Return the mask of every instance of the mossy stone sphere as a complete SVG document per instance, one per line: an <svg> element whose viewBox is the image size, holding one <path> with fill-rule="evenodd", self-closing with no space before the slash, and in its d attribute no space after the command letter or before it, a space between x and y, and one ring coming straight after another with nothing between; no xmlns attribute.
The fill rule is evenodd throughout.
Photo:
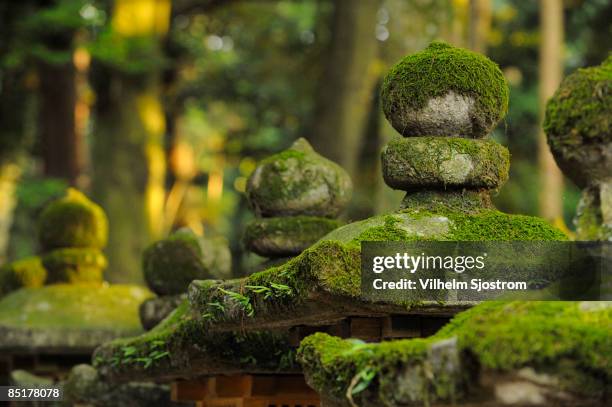
<svg viewBox="0 0 612 407"><path fill-rule="evenodd" d="M106 246L108 235L108 220L102 208L90 200L83 194L75 189L69 188L65 196L50 203L43 209L39 223L39 239L42 246L45 250L68 247L83 247L101 249Z"/></svg>
<svg viewBox="0 0 612 407"><path fill-rule="evenodd" d="M567 176L581 187L612 178L612 54L600 66L580 69L565 78L556 92L547 104L544 127L550 147L557 162Z"/></svg>
<svg viewBox="0 0 612 407"><path fill-rule="evenodd" d="M187 229L181 229L169 237L154 243L145 249L142 257L144 277L149 287L156 293L162 295L180 294L185 292L190 282L197 279L224 278L229 277L231 270L231 257L227 244L220 240L203 239Z"/></svg>
<svg viewBox="0 0 612 407"><path fill-rule="evenodd" d="M48 273L46 284L69 283L101 283L103 280L103 272L107 265L107 260L103 253L98 249L86 248L61 248L46 253L42 258L42 263Z"/></svg>
<svg viewBox="0 0 612 407"><path fill-rule="evenodd" d="M299 139L287 150L269 157L260 162L248 181L246 192L248 200L256 215L265 217L306 215L328 217L335 217L343 210L350 200L352 189L352 183L347 173L339 166L316 153L305 139Z"/></svg>
<svg viewBox="0 0 612 407"><path fill-rule="evenodd" d="M385 116L397 131L406 137L437 136L481 138L486 136L506 114L508 106L509 92L506 81L498 65L483 55L437 41L431 43L425 50L405 57L392 67L384 79L381 92L382 105Z"/></svg>

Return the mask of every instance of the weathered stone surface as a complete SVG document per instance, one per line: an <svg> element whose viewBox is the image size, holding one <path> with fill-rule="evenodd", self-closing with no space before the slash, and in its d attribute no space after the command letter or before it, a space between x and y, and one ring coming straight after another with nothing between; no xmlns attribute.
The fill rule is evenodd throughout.
<svg viewBox="0 0 612 407"><path fill-rule="evenodd" d="M583 189L574 221L576 228L576 234L577 240L595 240L608 241L612 240L612 179L608 182L602 182Z"/></svg>
<svg viewBox="0 0 612 407"><path fill-rule="evenodd" d="M181 229L169 237L151 244L143 253L143 270L145 279L152 290L161 295L172 295L184 293L189 283L195 279L212 278L224 278L229 276L231 272L231 255L226 242L222 239L203 239L187 229Z"/></svg>
<svg viewBox="0 0 612 407"><path fill-rule="evenodd" d="M103 279L103 272L107 265L107 260L103 253L98 249L84 248L65 248L54 250L45 254L42 258L42 262L48 273L46 284L65 283L102 283Z"/></svg>
<svg viewBox="0 0 612 407"><path fill-rule="evenodd" d="M394 406L447 405L492 406L508 405L523 406L605 406L609 392L609 380L612 373L609 362L612 352L612 345L608 333L612 313L610 308L599 308L584 312L576 302L517 302L483 303L458 315L433 337L368 344L350 339L341 339L320 333L304 338L298 350L298 360L302 366L308 382L325 399L342 406Z"/></svg>
<svg viewBox="0 0 612 407"><path fill-rule="evenodd" d="M158 324L177 308L186 298L186 294L181 294L179 295L172 295L153 298L146 300L140 305L139 310L140 321L145 330L150 330Z"/></svg>
<svg viewBox="0 0 612 407"><path fill-rule="evenodd" d="M566 175L582 188L602 182L612 182L612 55L600 65L578 70L567 77L547 104L544 126L550 147L557 162Z"/></svg>
<svg viewBox="0 0 612 407"><path fill-rule="evenodd" d="M138 315L138 307L142 301L153 296L149 291L139 286L118 285L64 284L55 284L36 288L22 288L0 299L0 352L89 351L101 343L118 337L137 334L142 331Z"/></svg>
<svg viewBox="0 0 612 407"><path fill-rule="evenodd" d="M65 196L48 204L41 214L39 222L39 240L44 250L68 247L85 247L101 249L105 246L108 238L108 220L102 208L90 200L83 194L75 189L69 188Z"/></svg>
<svg viewBox="0 0 612 407"><path fill-rule="evenodd" d="M14 386L33 387L54 386L53 379L45 377L38 376L28 372L24 370L18 369L10 372L10 384Z"/></svg>
<svg viewBox="0 0 612 407"><path fill-rule="evenodd" d="M509 153L506 148L493 141L464 139L445 137L416 137L414 138L398 138L388 143L382 153L382 162L383 176L386 184L395 189L407 190L422 189L468 188L477 189L493 189L498 188L508 179L509 161Z"/></svg>
<svg viewBox="0 0 612 407"><path fill-rule="evenodd" d="M105 407L109 406L124 407L186 406L189 404L171 402L170 386L151 383L128 382L121 384L117 384L106 382L101 378L96 369L89 365L82 364L73 367L64 385L65 398L72 403L80 405L84 404L97 407Z"/></svg>
<svg viewBox="0 0 612 407"><path fill-rule="evenodd" d="M293 216L291 217L279 217L255 219L247 225L244 236L243 241L247 249L259 255L269 257L283 257L297 255L317 241L323 236L340 226L340 221L324 218L308 216Z"/></svg>
<svg viewBox="0 0 612 407"><path fill-rule="evenodd" d="M246 192L250 204L257 215L266 217L273 216L283 216L306 215L329 217L335 217L342 211L350 199L352 188L351 180L346 172L336 164L326 159L315 152L305 139L298 139L289 149L262 160L248 180Z"/></svg>
<svg viewBox="0 0 612 407"><path fill-rule="evenodd" d="M388 120L399 133L408 137L432 136L481 138L486 136L506 113L508 102L508 87L501 71L496 64L484 56L464 49L454 47L442 42L433 42L425 50L405 57L390 69L384 80L381 93L383 110Z"/></svg>
<svg viewBox="0 0 612 407"><path fill-rule="evenodd" d="M0 297L18 289L24 287L39 287L43 285L47 277L47 271L43 266L40 257L36 256L32 256L5 265L0 268Z"/></svg>
<svg viewBox="0 0 612 407"><path fill-rule="evenodd" d="M234 331L209 330L209 319L196 319L194 312L185 301L155 328L137 337L118 339L100 346L94 353L93 358L94 364L106 381L123 382L127 380L147 380L166 381L181 378L195 378L207 375L250 373L248 374L293 373L299 372L294 353L289 344L286 331L273 332L263 331L245 331L241 329Z"/></svg>

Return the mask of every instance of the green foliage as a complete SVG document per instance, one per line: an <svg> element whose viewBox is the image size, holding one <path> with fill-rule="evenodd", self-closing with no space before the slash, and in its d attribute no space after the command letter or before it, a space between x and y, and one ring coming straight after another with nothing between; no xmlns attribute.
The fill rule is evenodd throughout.
<svg viewBox="0 0 612 407"><path fill-rule="evenodd" d="M92 55L97 61L118 71L135 77L152 72L158 72L169 65L169 61L165 55L159 45L159 39L155 36L128 37L122 36L114 32L109 28L99 35L95 41L88 47Z"/></svg>
<svg viewBox="0 0 612 407"><path fill-rule="evenodd" d="M505 116L508 108L509 91L504 77L498 66L485 56L463 49L453 47L443 42L434 41L423 51L405 57L391 69L384 79L381 92L383 110L387 118L391 118L394 112L407 108L416 109L423 108L431 98L445 95L450 90L462 95L473 96L476 104L472 119L475 134L484 134Z"/></svg>
<svg viewBox="0 0 612 407"><path fill-rule="evenodd" d="M50 203L42 211L39 222L39 238L41 245L45 250L68 247L84 247L101 249L105 246L108 238L108 221L106 215L100 206L91 201L83 194L75 189L69 188L65 196Z"/></svg>

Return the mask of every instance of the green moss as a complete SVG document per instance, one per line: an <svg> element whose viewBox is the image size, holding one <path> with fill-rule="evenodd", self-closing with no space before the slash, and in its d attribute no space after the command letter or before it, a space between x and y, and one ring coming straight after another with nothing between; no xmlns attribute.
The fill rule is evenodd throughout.
<svg viewBox="0 0 612 407"><path fill-rule="evenodd" d="M269 157L261 161L249 179L247 185L246 194L250 204L257 215L266 216L283 216L306 215L329 217L336 217L349 201L352 191L351 181L347 173L339 166L316 153L304 139L299 139L287 150Z"/></svg>
<svg viewBox="0 0 612 407"><path fill-rule="evenodd" d="M187 230L175 233L166 239L155 242L145 249L142 258L144 277L149 287L155 292L162 295L177 294L185 292L190 282L195 279L211 278L210 270L204 263L201 245L198 236Z"/></svg>
<svg viewBox="0 0 612 407"><path fill-rule="evenodd" d="M461 347L469 350L477 355L480 362L485 368L507 370L529 365L529 366L546 368L559 363L566 358L575 361L586 370L598 371L612 379L612 341L609 335L612 324L612 307L590 311L581 310L578 302L537 302L487 302L457 315L452 321L437 334L436 338L457 336Z"/></svg>
<svg viewBox="0 0 612 407"><path fill-rule="evenodd" d="M256 316L273 318L280 310L295 309L312 292L327 293L342 297L357 298L360 293L360 256L358 248L331 241L322 241L281 266L271 268L251 275L243 279L230 280L221 283L213 281L197 281L192 284L189 293L190 301L204 319L213 322L226 321L235 321Z"/></svg>
<svg viewBox="0 0 612 407"><path fill-rule="evenodd" d="M10 263L0 268L0 296L23 287L39 287L43 285L47 277L47 271L42 264L39 256L33 256Z"/></svg>
<svg viewBox="0 0 612 407"><path fill-rule="evenodd" d="M101 283L103 280L103 272L107 265L107 260L103 253L97 249L83 248L66 248L53 250L42 257L42 262L44 266L48 271L47 284L62 283Z"/></svg>
<svg viewBox="0 0 612 407"><path fill-rule="evenodd" d="M184 301L179 307L155 328L145 334L132 338L119 339L104 345L95 352L93 360L95 366L111 375L131 374L147 370L154 378L157 371L168 375L172 370L190 374L199 368L191 365L192 360L197 360L201 370L212 371L218 369L220 374L226 369L233 371L237 369L260 371L267 370L271 372L278 371L295 370L294 353L289 346L285 334L269 332L214 332L208 333L208 329L202 321L193 318L188 302Z"/></svg>
<svg viewBox="0 0 612 407"><path fill-rule="evenodd" d="M449 338L456 338L460 353L465 360L460 375L469 375L469 366L500 372L507 372L523 367L533 367L537 371L559 376L561 389L600 398L612 375L612 343L609 332L612 321L612 308L608 306L591 310L583 309L581 302L485 302L456 316L451 322L434 336L426 339L401 340L377 344L365 344L351 340L344 340L319 333L303 339L298 352L298 358L316 391L343 400L350 384L364 372L369 372L370 382L365 383L369 397L378 402L394 402L393 397L401 392L396 381L410 367L416 374L411 383L423 384L415 387L420 401L429 402L439 400L453 401L457 389L444 389L447 378L434 376L426 356L431 344ZM463 382L460 376L455 382Z"/></svg>
<svg viewBox="0 0 612 407"><path fill-rule="evenodd" d="M553 151L557 151L564 155L578 154L579 146L611 143L612 111L612 54L599 66L580 69L565 78L559 88L546 106L546 114L543 126L548 136L548 141Z"/></svg>
<svg viewBox="0 0 612 407"><path fill-rule="evenodd" d="M335 229L341 224L339 221L325 218L309 216L292 216L290 217L279 217L256 219L249 223L245 231L243 241L247 249L263 256L286 256L298 254L313 244L326 234Z"/></svg>
<svg viewBox="0 0 612 407"><path fill-rule="evenodd" d="M24 328L58 330L67 329L77 329L85 331L92 329L101 329L122 330L135 333L141 331L138 313L138 308L141 302L153 295L149 291L139 286L121 285L55 284L36 288L24 288L10 294L0 300L0 326L11 328Z"/></svg>
<svg viewBox="0 0 612 407"><path fill-rule="evenodd" d="M510 156L507 149L494 141L490 140L477 140L452 137L415 137L413 138L397 138L388 143L382 155L383 178L391 188L406 190L427 188L445 188L449 187L497 189L508 179L509 163Z"/></svg>
<svg viewBox="0 0 612 407"><path fill-rule="evenodd" d="M85 247L102 249L106 245L108 234L108 222L105 214L102 209L77 190L69 188L65 196L48 204L42 212L39 223L39 237L41 245L47 250L65 247Z"/></svg>
<svg viewBox="0 0 612 407"><path fill-rule="evenodd" d="M475 214L487 209L494 209L489 191L475 190L426 190L424 191L412 191L408 192L402 201L401 206L402 210L417 211L423 211L433 213L440 213L455 212L469 214Z"/></svg>
<svg viewBox="0 0 612 407"><path fill-rule="evenodd" d="M397 111L423 108L431 98L442 96L450 91L475 98L475 111L472 118L473 129L476 134L484 134L506 114L508 106L508 86L501 71L497 65L485 56L463 49L454 47L442 42L432 42L425 50L405 57L395 65L391 69L384 79L381 92L383 110L387 118L391 119Z"/></svg>
<svg viewBox="0 0 612 407"><path fill-rule="evenodd" d="M358 299L360 295L360 247L362 241L414 241L418 240L455 241L489 241L568 240L564 234L540 219L521 215L508 215L492 209L484 209L470 214L453 211L430 212L422 210L406 210L395 214L383 215L336 229L310 248L286 263L251 275L245 278L222 282L208 281L194 282L189 291L190 301L207 320L231 322L242 321L246 318L275 318L280 313L289 311L298 316L300 304L313 294L327 293L338 297L338 301Z"/></svg>
<svg viewBox="0 0 612 407"><path fill-rule="evenodd" d="M488 209L475 214L449 213L445 214L452 221L447 240L466 241L479 241L483 240L498 241L547 241L568 240L567 236L561 231L554 227L544 220L536 217L506 214L498 211Z"/></svg>

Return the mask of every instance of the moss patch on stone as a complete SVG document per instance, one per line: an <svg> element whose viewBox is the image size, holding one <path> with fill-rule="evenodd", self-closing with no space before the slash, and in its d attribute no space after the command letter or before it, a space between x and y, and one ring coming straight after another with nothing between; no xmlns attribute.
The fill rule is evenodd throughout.
<svg viewBox="0 0 612 407"><path fill-rule="evenodd" d="M431 98L443 96L450 91L475 98L475 107L471 118L474 133L481 136L487 133L489 129L502 119L507 112L509 93L507 84L501 71L497 65L485 56L441 42L435 41L422 51L405 57L390 69L384 79L381 92L382 106L386 117L390 120L399 112L409 109L422 109ZM403 128L397 130L403 133ZM413 137L421 134L412 134Z"/></svg>
<svg viewBox="0 0 612 407"><path fill-rule="evenodd" d="M136 333L141 330L138 314L138 308L141 302L153 295L147 290L139 286L121 285L59 284L55 284L36 288L24 288L10 294L0 300L0 327L9 328L25 328L54 330L73 329L87 330L92 329L104 329L123 330Z"/></svg>
<svg viewBox="0 0 612 407"><path fill-rule="evenodd" d="M452 137L414 137L410 138L397 138L388 143L383 152L382 157L383 178L391 188L406 190L429 188L454 188L495 189L501 187L508 177L510 154L506 148L491 140L477 140Z"/></svg>
<svg viewBox="0 0 612 407"><path fill-rule="evenodd" d="M203 260L204 255L199 237L190 231L182 230L165 239L155 242L145 249L142 259L144 277L149 287L158 294L165 295L173 295L185 292L190 282L195 279L212 278L211 272Z"/></svg>
<svg viewBox="0 0 612 407"><path fill-rule="evenodd" d="M41 214L39 222L39 240L45 250L68 247L85 247L102 249L106 245L108 236L108 220L102 208L90 200L83 194L75 189L69 188L65 196L48 204Z"/></svg>
<svg viewBox="0 0 612 407"><path fill-rule="evenodd" d="M455 380L432 376L428 368L427 353L433 343L455 337L465 365L460 374L468 375L468 367L498 372L506 372L523 367L532 367L537 371L553 375L560 380L559 385L562 389L595 398L601 397L612 375L612 342L609 336L609 330L612 323L612 308L608 306L591 309L583 307L584 303L568 302L486 302L457 315L448 325L432 337L425 339L401 340L378 344L366 344L352 340L344 340L319 333L304 339L298 351L298 359L315 390L333 398L343 400L351 383L361 386L362 393L354 395L356 401L362 396L393 405L399 404L393 397L401 392L395 381L410 369L415 376L411 382L423 385L415 387L414 402L452 401L459 394L455 388L447 388L446 384L462 382L461 376Z"/></svg>
<svg viewBox="0 0 612 407"><path fill-rule="evenodd" d="M206 325L200 320L193 318L188 302L184 302L157 326L150 331L137 337L121 339L108 343L97 349L93 357L94 365L106 376L111 378L126 377L180 377L229 372L246 371L261 372L294 371L298 368L294 361L295 354L288 344L286 334L282 333L252 331L244 333L230 332L215 332L208 334ZM198 364L192 364L196 359Z"/></svg>
<svg viewBox="0 0 612 407"><path fill-rule="evenodd" d="M570 155L581 146L600 143L610 143L612 139L611 127L612 129L612 54L599 66L579 69L565 78L553 97L547 102L544 129L548 136L548 140L552 149Z"/></svg>
<svg viewBox="0 0 612 407"><path fill-rule="evenodd" d="M66 248L62 249L57 249L47 253L42 258L42 262L48 273L47 284L62 283L101 283L103 280L103 272L107 265L107 260L103 253L97 249L83 248Z"/></svg>
<svg viewBox="0 0 612 407"><path fill-rule="evenodd" d="M277 217L256 219L248 224L244 234L243 241L247 249L262 256L275 257L284 257L298 254L313 244L326 234L340 226L340 222L332 219L309 216L293 216L291 217Z"/></svg>
<svg viewBox="0 0 612 407"><path fill-rule="evenodd" d="M0 268L0 296L23 287L39 287L43 285L47 277L47 271L43 266L40 257L36 256L32 256L7 264Z"/></svg>
<svg viewBox="0 0 612 407"><path fill-rule="evenodd" d="M246 194L250 204L256 214L267 217L272 216L283 216L306 215L329 217L336 217L346 205L350 199L352 191L352 183L347 173L339 166L316 153L305 139L299 139L289 149L269 157L261 161L249 179L247 185Z"/></svg>
<svg viewBox="0 0 612 407"><path fill-rule="evenodd" d="M256 273L245 278L220 282L210 280L193 282L188 292L190 301L200 313L203 319L213 322L238 322L255 317L260 320L273 319L290 311L297 316L300 312L300 305L313 295L333 295L338 300L354 301L360 299L360 250L362 241L404 241L409 242L418 240L451 241L542 241L568 240L564 234L540 219L526 216L505 214L495 210L486 209L470 214L453 211L430 212L422 210L407 210L393 214L383 215L340 227L324 237L316 244L285 264Z"/></svg>

